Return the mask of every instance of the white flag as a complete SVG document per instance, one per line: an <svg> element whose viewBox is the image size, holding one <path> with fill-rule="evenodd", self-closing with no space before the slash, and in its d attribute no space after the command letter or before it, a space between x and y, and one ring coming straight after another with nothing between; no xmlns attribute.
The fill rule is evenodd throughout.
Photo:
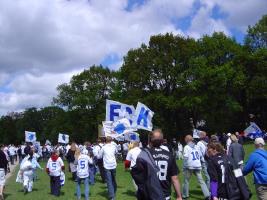
<svg viewBox="0 0 267 200"><path fill-rule="evenodd" d="M36 140L36 132L25 131L25 141L28 142L35 142Z"/></svg>
<svg viewBox="0 0 267 200"><path fill-rule="evenodd" d="M58 143L68 144L69 142L69 135L65 134L63 134L59 133L58 138Z"/></svg>
<svg viewBox="0 0 267 200"><path fill-rule="evenodd" d="M150 110L147 106L139 102L138 102L135 113L135 118L133 122L133 127L137 128L138 129L142 129L150 131L152 131L153 126L152 121L152 117L153 119L154 112Z"/></svg>

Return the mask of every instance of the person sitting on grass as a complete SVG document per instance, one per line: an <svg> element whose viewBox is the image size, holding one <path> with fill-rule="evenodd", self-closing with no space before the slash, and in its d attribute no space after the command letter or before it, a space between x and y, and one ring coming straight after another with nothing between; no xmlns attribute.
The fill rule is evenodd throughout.
<svg viewBox="0 0 267 200"><path fill-rule="evenodd" d="M59 156L59 152L56 150L55 149L52 153L52 154L47 163L46 170L48 174L50 177L50 182L51 194L56 196L60 196L60 191L61 187L60 178L61 172L64 171L64 164L62 160Z"/></svg>

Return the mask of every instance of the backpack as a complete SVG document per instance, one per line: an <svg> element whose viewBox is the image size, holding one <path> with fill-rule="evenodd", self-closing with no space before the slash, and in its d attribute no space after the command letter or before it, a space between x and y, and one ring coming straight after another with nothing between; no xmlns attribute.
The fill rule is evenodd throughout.
<svg viewBox="0 0 267 200"><path fill-rule="evenodd" d="M154 160L151 154L147 149L143 148L142 149L142 150L138 156L136 161L136 165L131 169L131 175L135 182L138 187L137 193L136 195L138 200L165 200L165 198L163 192L161 188L160 182L158 178L157 173L159 169Z"/></svg>

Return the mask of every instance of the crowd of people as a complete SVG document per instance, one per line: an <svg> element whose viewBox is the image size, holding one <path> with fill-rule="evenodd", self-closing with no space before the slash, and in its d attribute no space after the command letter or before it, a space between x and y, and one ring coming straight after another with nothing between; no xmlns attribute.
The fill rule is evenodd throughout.
<svg viewBox="0 0 267 200"><path fill-rule="evenodd" d="M263 138L256 138L254 142L255 146L255 150L249 157L245 164L245 153L243 145L243 138L237 133L233 134L229 133L219 137L215 135L208 136L203 130L199 134L199 138L193 138L191 134L185 136L184 141L177 141L174 139L169 143L164 137L163 133L159 128L150 133L148 143L143 145L138 141L121 142L115 141L110 137L100 138L93 144L86 142L82 144L73 143L65 145L57 145L53 146L49 143L42 146L29 143L17 146L11 145L7 146L1 145L0 156L0 199L4 199L3 192L5 181L5 175L8 173L9 165L13 165L19 161L20 165L16 181L22 184L25 193L32 192L34 182L38 179L36 171L44 169L39 165L40 160L46 162L45 170L50 178L50 191L52 195L61 196L60 190L65 181L65 173L70 172L76 185L75 193L77 199L81 199L81 184L84 184L84 195L86 200L89 200L89 187L95 184L95 177L98 172L102 182L106 184L108 193L108 198L112 200L116 198L117 187L116 176L117 160L122 159L127 172L129 169L132 179L132 183L136 191L136 198L139 200L169 200L172 196L172 186L177 200L188 199L190 196L189 188L192 175L196 176L199 185L202 191L205 200L243 200L250 199L251 195L245 176L252 171L258 200L267 200L267 152L264 148L265 142ZM181 169L178 168L177 159L183 162ZM64 159L68 163L65 170Z"/></svg>

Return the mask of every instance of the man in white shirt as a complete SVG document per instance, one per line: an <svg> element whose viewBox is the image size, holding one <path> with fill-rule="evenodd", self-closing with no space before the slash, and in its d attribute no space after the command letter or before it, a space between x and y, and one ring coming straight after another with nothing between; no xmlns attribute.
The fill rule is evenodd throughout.
<svg viewBox="0 0 267 200"><path fill-rule="evenodd" d="M76 189L77 199L80 200L81 198L81 182L84 181L84 185L85 200L88 200L89 198L89 164L92 164L93 162L93 161L88 155L88 150L85 149L81 152L83 153L79 155L77 161L77 176Z"/></svg>
<svg viewBox="0 0 267 200"><path fill-rule="evenodd" d="M112 142L112 138L108 136L107 138L106 136L106 143L102 148L100 151L100 157L104 158L103 159L103 163L105 174L108 190L108 195L110 200L114 200L117 188L116 177L116 165L117 167L116 156L117 150L116 146L111 143Z"/></svg>
<svg viewBox="0 0 267 200"><path fill-rule="evenodd" d="M202 167L200 163L204 161L204 159L197 145L193 142L193 138L190 134L185 137L185 141L187 145L184 148L184 156L183 154L184 160L183 166L184 180L182 194L183 199L189 198L189 181L193 173L196 176L200 185L205 198L205 199L209 199L210 198L210 194L207 186L204 181L202 177L201 172Z"/></svg>
<svg viewBox="0 0 267 200"><path fill-rule="evenodd" d="M100 137L97 141L97 143L98 144L94 145L93 150L94 157L95 157L97 161L96 162L97 166L99 170L100 175L103 183L105 183L105 175L103 163L103 159L101 155L100 156L100 151L104 145L105 144L101 141Z"/></svg>
<svg viewBox="0 0 267 200"><path fill-rule="evenodd" d="M200 140L197 144L197 145L199 148L201 154L204 159L203 158L202 167L202 171L205 177L206 181L206 184L209 188L210 184L210 179L207 169L207 163L205 159L205 157L207 149L207 144L209 144L205 141L206 137L206 132L202 131L201 130L199 134Z"/></svg>

